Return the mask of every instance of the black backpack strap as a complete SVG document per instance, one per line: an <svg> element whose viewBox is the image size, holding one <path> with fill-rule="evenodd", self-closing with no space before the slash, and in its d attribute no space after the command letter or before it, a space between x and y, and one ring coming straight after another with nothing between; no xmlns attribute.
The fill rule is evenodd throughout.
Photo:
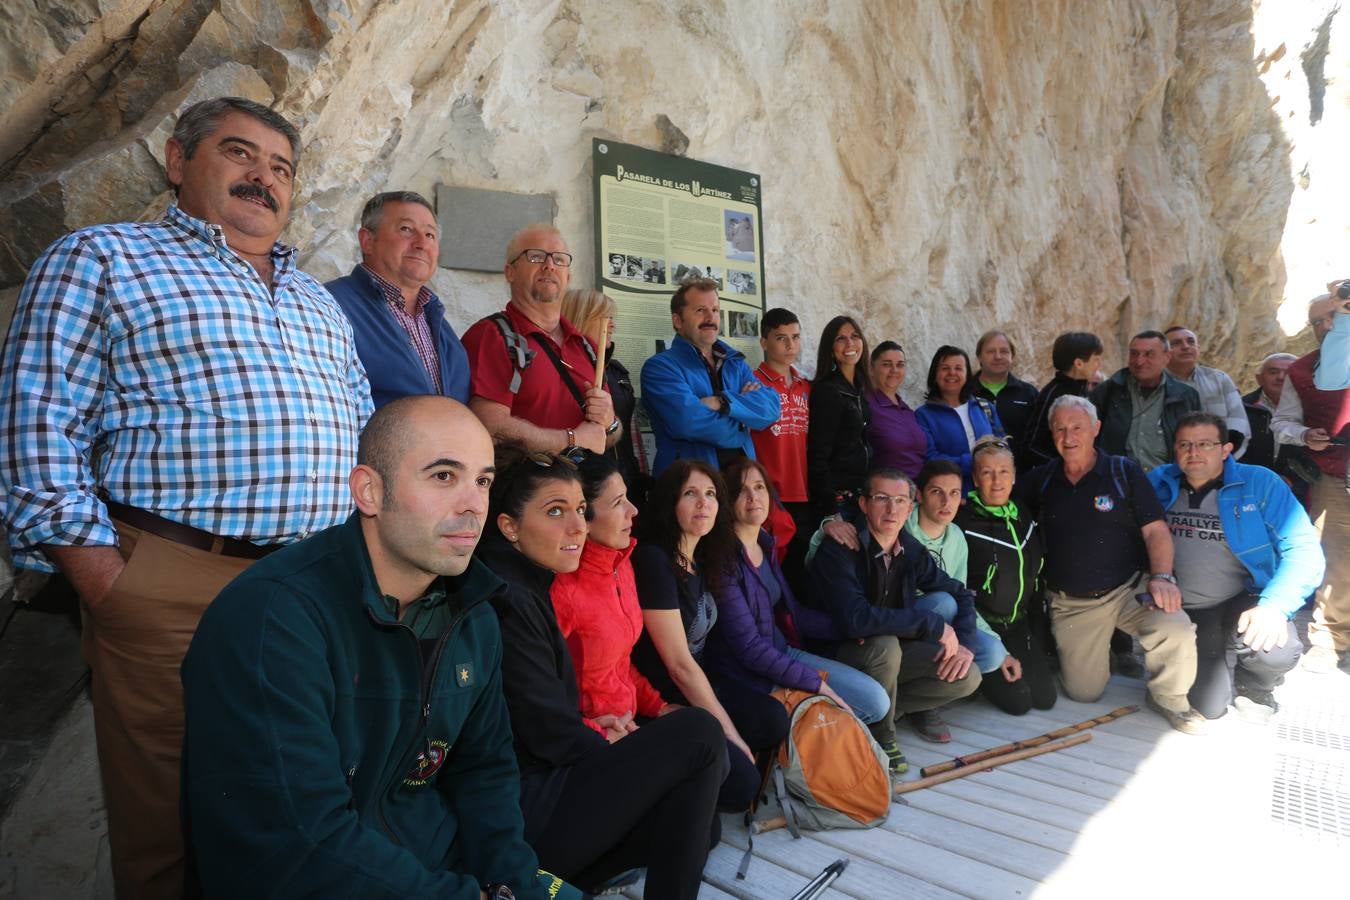
<svg viewBox="0 0 1350 900"><path fill-rule="evenodd" d="M520 389L522 372L532 363L536 351L529 347L527 340L514 330L508 317L502 311L486 317L496 325L503 338L506 351L515 371L508 388L513 395Z"/></svg>
<svg viewBox="0 0 1350 900"><path fill-rule="evenodd" d="M569 374L569 367L558 355L547 338L543 338L538 343L553 364L565 385L578 403L584 415L586 407L586 402L584 396ZM589 350L589 342L583 341Z"/></svg>

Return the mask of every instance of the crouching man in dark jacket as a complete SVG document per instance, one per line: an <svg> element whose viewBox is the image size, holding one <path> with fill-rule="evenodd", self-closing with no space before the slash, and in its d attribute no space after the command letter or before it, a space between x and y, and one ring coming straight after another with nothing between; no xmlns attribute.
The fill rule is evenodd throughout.
<svg viewBox="0 0 1350 900"><path fill-rule="evenodd" d="M869 474L865 494L857 500L863 517L854 540L823 539L807 562L815 597L825 599L837 633L834 657L876 679L890 696L890 712L868 727L889 758L893 774L907 771L907 763L896 742L895 717L898 711L912 717L911 724L922 737L933 730L928 721L936 708L972 693L980 686L981 674L972 663L976 624L972 592L940 570L922 543L902 530L915 501L915 484L900 470L880 469Z"/></svg>
<svg viewBox="0 0 1350 900"><path fill-rule="evenodd" d="M500 674L502 650L498 621L488 601L502 583L472 556L486 515L494 458L490 437L469 409L445 397L410 397L381 406L361 434L357 464L348 480L358 510L348 521L274 553L229 584L207 609L182 667L187 722L183 764L183 802L192 872L188 892L223 897L490 898L580 896L537 870L536 855L524 841L517 768Z"/></svg>

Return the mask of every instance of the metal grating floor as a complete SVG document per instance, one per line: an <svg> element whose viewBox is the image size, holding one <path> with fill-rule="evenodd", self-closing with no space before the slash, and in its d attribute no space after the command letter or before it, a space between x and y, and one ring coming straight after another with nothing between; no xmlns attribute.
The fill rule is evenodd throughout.
<svg viewBox="0 0 1350 900"><path fill-rule="evenodd" d="M1285 709L1276 721L1271 804L1270 814L1273 821L1297 832L1306 839L1350 845L1350 715L1311 706Z"/></svg>

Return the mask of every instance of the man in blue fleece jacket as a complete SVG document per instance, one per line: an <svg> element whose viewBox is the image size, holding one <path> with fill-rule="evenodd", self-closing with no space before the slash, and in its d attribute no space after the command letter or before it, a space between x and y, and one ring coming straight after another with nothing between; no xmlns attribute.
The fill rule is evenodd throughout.
<svg viewBox="0 0 1350 900"><path fill-rule="evenodd" d="M498 620L487 600L503 586L473 555L486 514L495 456L489 434L467 408L445 397L414 397L395 401L378 410L364 429L349 484L358 511L346 522L272 554L229 584L206 611L182 667L186 714L182 795L196 889L209 897L489 898L579 896L537 869L536 855L524 841L517 768L500 672L502 649Z"/></svg>
<svg viewBox="0 0 1350 900"><path fill-rule="evenodd" d="M1192 707L1211 719L1224 715L1231 700L1244 717L1266 719L1278 708L1272 692L1299 660L1301 646L1292 618L1322 581L1325 561L1316 530L1281 477L1266 468L1235 462L1224 419L1199 411L1180 418L1174 443L1176 461L1153 470L1148 476L1163 506L1173 542L1175 573L1182 595L1182 608L1196 625L1197 676L1188 696ZM1226 662L1230 649L1236 652L1235 671Z"/></svg>

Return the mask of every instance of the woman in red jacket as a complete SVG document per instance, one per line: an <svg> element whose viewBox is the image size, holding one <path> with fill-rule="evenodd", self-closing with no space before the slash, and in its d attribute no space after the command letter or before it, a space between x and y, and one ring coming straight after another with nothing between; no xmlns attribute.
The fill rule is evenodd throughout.
<svg viewBox="0 0 1350 900"><path fill-rule="evenodd" d="M630 654L643 630L643 614L639 604L630 556L637 542L631 536L636 507L628 500L625 482L613 458L590 454L579 463L589 529L577 571L557 574L549 591L557 620L574 662L580 695L581 715L591 720L614 715L626 727L632 725L635 717L652 718L679 707L666 701L631 662Z"/></svg>

